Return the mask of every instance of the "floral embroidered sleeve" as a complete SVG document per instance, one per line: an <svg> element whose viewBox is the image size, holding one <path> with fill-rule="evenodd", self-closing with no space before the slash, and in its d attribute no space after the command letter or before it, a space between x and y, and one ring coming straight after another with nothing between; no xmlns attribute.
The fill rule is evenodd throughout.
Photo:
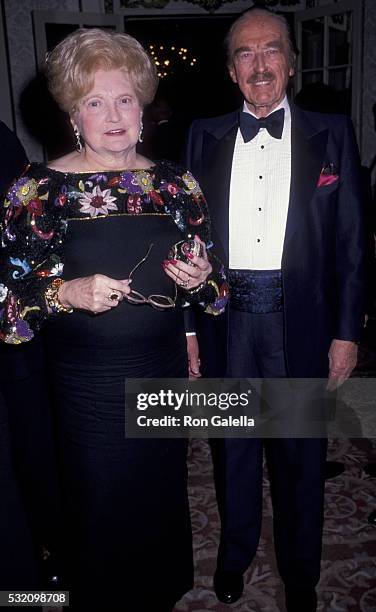
<svg viewBox="0 0 376 612"><path fill-rule="evenodd" d="M49 179L33 171L31 165L26 173L13 184L1 205L0 220L1 239L0 252L1 257L0 280L0 340L10 344L17 344L29 341L37 331L48 314L44 296L47 285L51 283L51 277L62 275L62 266L60 256L62 237L66 223L63 217L61 205L52 205L49 190Z"/></svg>
<svg viewBox="0 0 376 612"><path fill-rule="evenodd" d="M171 164L164 163L164 177L160 180L159 189L165 204L165 210L173 216L176 224L182 232L184 239L194 239L195 234L205 243L209 259L212 266L212 271L203 287L198 291L191 292L179 289L180 293L187 303L191 304L198 303L203 307L206 313L216 315L223 313L229 298L229 289L226 278L224 266L213 251L213 245L211 237L210 217L205 198L197 181L189 171L182 171ZM168 198L163 196L168 194Z"/></svg>

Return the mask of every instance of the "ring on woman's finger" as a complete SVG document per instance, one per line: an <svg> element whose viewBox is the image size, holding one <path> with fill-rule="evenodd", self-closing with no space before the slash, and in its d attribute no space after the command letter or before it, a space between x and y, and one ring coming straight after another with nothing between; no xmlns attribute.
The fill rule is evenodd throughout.
<svg viewBox="0 0 376 612"><path fill-rule="evenodd" d="M183 280L181 280L180 285L181 287L185 288L187 287L189 283L189 279L185 281Z"/></svg>
<svg viewBox="0 0 376 612"><path fill-rule="evenodd" d="M120 299L120 295L119 293L115 291L112 291L108 294L107 299L110 301L118 301Z"/></svg>

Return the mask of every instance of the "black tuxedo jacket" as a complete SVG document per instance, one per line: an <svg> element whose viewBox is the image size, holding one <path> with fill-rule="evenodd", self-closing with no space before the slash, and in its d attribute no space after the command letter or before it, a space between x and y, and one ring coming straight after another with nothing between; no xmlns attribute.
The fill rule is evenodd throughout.
<svg viewBox="0 0 376 612"><path fill-rule="evenodd" d="M289 375L296 377L315 377L328 375L328 351L332 338L359 341L364 319L365 234L361 196L359 153L350 119L344 116L305 112L292 104L291 108L292 122L291 147L292 159L290 197L282 260L286 358ZM238 125L238 111L221 117L194 121L189 133L186 163L199 182L208 202L213 228L213 238L217 253L228 263L229 236L228 215L232 158ZM216 354L216 370L209 370L210 375L223 375L225 366L225 343L222 336L227 336L227 318L222 316L219 324L200 314L199 329L204 335L199 348L205 360L211 360L216 352L221 351L220 364Z"/></svg>

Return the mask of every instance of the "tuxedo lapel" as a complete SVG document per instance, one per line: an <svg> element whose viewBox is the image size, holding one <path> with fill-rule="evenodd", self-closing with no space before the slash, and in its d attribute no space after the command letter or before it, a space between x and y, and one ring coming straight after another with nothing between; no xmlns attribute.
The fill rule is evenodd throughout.
<svg viewBox="0 0 376 612"><path fill-rule="evenodd" d="M290 196L283 253L282 266L288 251L289 244L295 233L303 226L302 221L307 207L315 191L325 157L328 135L328 129L317 131L301 109L292 106L291 149L291 177Z"/></svg>
<svg viewBox="0 0 376 612"><path fill-rule="evenodd" d="M235 140L238 127L237 120L237 112L229 117L228 122L219 129L209 132L205 132L203 138L203 170L204 182L202 186L206 197L210 205L210 214L215 232L215 239L220 241L227 259L228 259L229 243L229 229L228 225L229 217L229 198L231 175L232 162Z"/></svg>
<svg viewBox="0 0 376 612"><path fill-rule="evenodd" d="M291 105L292 124L291 133L291 178L290 195L282 262L283 266L289 244L296 231L303 227L304 214L315 191L325 157L328 135L328 129L318 130L311 117L295 106ZM229 249L229 202L232 162L238 125L238 112L234 112L226 117L222 123L214 127L210 126L203 132L202 153L202 170L201 186L209 204L209 209L215 234L215 241L220 241L227 260Z"/></svg>

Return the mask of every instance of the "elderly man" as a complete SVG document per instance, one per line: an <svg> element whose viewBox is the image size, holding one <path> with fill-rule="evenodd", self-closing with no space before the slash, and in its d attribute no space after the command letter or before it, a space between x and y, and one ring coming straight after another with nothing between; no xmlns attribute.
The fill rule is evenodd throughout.
<svg viewBox="0 0 376 612"><path fill-rule="evenodd" d="M359 179L359 159L351 122L344 116L304 112L288 102L286 94L289 79L294 73L295 56L287 22L283 17L262 9L250 9L234 22L226 39L230 77L238 86L244 98L242 110L221 117L196 121L191 127L186 162L200 182L209 204L217 248L222 244L224 259L228 261L232 295L228 317L213 323L203 317L198 322L201 358L208 374L235 377L328 377L333 388L347 378L356 364L357 346L363 324L363 231ZM255 556L260 534L262 506L262 458L265 445L273 501L274 539L278 568L285 586L287 612L311 612L317 609L316 587L320 573L326 441L321 439L275 439L271 440L227 439L216 448L216 476L222 526L217 568L214 581L217 597L226 604L236 601L243 592L243 574Z"/></svg>

